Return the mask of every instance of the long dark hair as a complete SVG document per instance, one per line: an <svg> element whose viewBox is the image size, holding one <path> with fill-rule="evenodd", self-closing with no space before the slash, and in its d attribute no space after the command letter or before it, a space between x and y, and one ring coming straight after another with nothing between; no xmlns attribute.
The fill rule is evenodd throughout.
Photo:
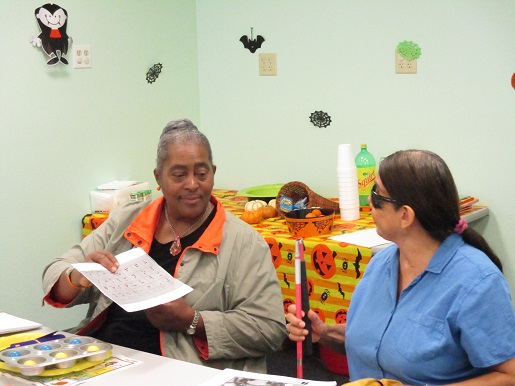
<svg viewBox="0 0 515 386"><path fill-rule="evenodd" d="M460 219L459 210L459 198L457 189L451 173L444 160L436 154L426 150L406 150L396 152L381 161L379 172L382 183L392 198L410 207L414 210L416 217L424 229L435 239L442 242L453 232ZM497 267L502 271L502 263L487 242L480 234L469 227L463 231L462 236L465 242L484 252Z"/></svg>

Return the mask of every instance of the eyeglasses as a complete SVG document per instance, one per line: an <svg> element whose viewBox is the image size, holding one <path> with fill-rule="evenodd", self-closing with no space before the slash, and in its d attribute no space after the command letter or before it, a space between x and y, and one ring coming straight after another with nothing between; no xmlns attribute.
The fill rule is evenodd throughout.
<svg viewBox="0 0 515 386"><path fill-rule="evenodd" d="M396 200L385 196L379 195L376 191L376 189L377 185L374 185L371 191L371 202L374 208L379 209L383 208L382 207L382 202L380 201L389 202L399 206L402 206L403 204Z"/></svg>

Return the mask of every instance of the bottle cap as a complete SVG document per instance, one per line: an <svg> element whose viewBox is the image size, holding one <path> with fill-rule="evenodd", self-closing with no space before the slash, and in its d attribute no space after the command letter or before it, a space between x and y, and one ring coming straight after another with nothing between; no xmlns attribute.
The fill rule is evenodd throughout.
<svg viewBox="0 0 515 386"><path fill-rule="evenodd" d="M367 147L367 145L365 144L361 144L361 147L362 149Z"/></svg>

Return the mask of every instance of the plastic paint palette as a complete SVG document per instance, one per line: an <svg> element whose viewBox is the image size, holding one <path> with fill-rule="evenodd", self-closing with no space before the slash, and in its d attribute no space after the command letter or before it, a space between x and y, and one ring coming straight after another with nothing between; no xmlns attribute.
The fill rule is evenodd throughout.
<svg viewBox="0 0 515 386"><path fill-rule="evenodd" d="M90 337L80 336L72 336L66 338L14 348L10 348L0 351L0 358L7 366L15 371L17 370L22 374L28 376L37 376L50 369L67 369L75 366L78 362L83 361L93 362L105 360L111 356L112 345L95 339Z"/></svg>

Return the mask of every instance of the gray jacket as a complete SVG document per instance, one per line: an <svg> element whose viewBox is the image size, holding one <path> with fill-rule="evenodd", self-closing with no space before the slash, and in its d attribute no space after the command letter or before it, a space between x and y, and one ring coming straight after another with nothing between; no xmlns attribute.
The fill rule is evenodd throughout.
<svg viewBox="0 0 515 386"><path fill-rule="evenodd" d="M201 313L207 336L208 355L206 360L201 355L194 339L181 332L161 331L161 341L165 356L221 369L226 368L257 372L266 372L265 355L278 349L286 337L285 320L281 291L268 245L256 230L225 210L213 196L211 200L217 207L215 218L197 242L184 251L178 262L175 277L195 289L184 297L185 301ZM76 262L83 262L87 255L96 250L107 250L116 255L137 246L148 252L164 201L161 197L149 203L131 203L115 209L101 226L45 268L43 275L44 300L55 307L71 307L77 304L89 303L87 317L73 330L85 335L103 321L101 313L112 303L94 286L81 292L71 304L60 304L51 299L50 291L63 271Z"/></svg>

